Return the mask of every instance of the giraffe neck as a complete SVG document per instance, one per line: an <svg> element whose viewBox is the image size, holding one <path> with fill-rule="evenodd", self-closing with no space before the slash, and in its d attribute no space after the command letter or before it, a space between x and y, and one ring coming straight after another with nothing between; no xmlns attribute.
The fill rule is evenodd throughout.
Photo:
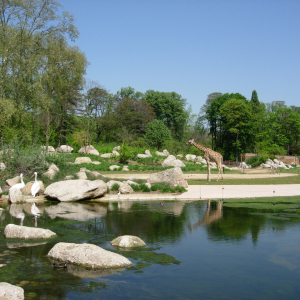
<svg viewBox="0 0 300 300"><path fill-rule="evenodd" d="M201 151L205 153L207 152L208 148L199 144L194 141L193 144L193 145Z"/></svg>

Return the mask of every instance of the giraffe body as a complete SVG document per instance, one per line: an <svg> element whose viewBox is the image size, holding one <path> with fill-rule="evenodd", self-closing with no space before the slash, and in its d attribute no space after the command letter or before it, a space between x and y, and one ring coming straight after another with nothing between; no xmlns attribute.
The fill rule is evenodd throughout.
<svg viewBox="0 0 300 300"><path fill-rule="evenodd" d="M204 152L204 158L206 159L207 163L207 181L210 181L210 161L212 161L216 162L218 169L218 176L217 181L219 180L219 176L221 172L221 180L223 180L223 169L222 164L223 160L223 156L219 153L215 151L214 151L210 148L197 143L192 138L185 144L188 145L193 145L198 149L203 152Z"/></svg>

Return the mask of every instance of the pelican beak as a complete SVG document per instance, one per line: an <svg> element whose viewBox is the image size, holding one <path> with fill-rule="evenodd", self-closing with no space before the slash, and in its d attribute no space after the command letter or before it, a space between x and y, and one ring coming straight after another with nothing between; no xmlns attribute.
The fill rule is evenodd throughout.
<svg viewBox="0 0 300 300"><path fill-rule="evenodd" d="M34 174L30 177L30 178L34 177Z"/></svg>

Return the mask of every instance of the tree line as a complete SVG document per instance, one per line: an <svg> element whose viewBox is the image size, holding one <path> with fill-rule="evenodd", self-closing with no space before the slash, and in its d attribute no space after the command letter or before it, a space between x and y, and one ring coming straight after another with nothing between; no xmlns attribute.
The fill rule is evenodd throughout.
<svg viewBox="0 0 300 300"><path fill-rule="evenodd" d="M66 12L61 12L61 5L53 0L1 0L0 5L0 108L1 112L0 125L0 137L6 143L17 137L21 137L25 146L37 142L41 144L57 146L67 144L77 147L94 143L107 142L121 143L125 141L130 145L143 146L147 145L158 148L164 147L172 149L175 153L184 147L185 141L192 137L197 141L223 154L225 159L235 160L243 152L265 152L271 154L299 154L300 107L288 107L281 101L265 104L259 101L255 90L250 100L239 94L228 94L214 93L210 94L198 115L193 114L191 107L183 97L175 92L164 92L148 90L144 93L137 91L131 87L123 87L115 94L109 92L98 82L85 78L86 70L89 63L83 52L77 46L71 46L68 41L73 41L78 37L79 33L75 25L73 16Z"/></svg>

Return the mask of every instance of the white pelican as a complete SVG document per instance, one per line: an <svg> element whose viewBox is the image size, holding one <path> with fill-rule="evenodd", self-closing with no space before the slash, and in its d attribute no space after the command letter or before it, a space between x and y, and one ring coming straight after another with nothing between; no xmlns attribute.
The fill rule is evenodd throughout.
<svg viewBox="0 0 300 300"><path fill-rule="evenodd" d="M38 207L36 207L35 203L32 203L31 210L31 214L34 215L35 223L35 227L37 227L37 217L41 215L40 211Z"/></svg>
<svg viewBox="0 0 300 300"><path fill-rule="evenodd" d="M41 213L39 209L35 204L36 203L32 203L31 210L31 214L35 216L36 217L41 215Z"/></svg>
<svg viewBox="0 0 300 300"><path fill-rule="evenodd" d="M20 177L20 179L21 183L16 184L11 187L10 189L21 189L25 187L25 183L23 181L23 175L21 172Z"/></svg>
<svg viewBox="0 0 300 300"><path fill-rule="evenodd" d="M31 177L35 176L35 181L32 186L31 189L31 193L34 198L35 196L35 195L39 193L40 187L40 182L37 181L37 172L34 172L34 173Z"/></svg>

